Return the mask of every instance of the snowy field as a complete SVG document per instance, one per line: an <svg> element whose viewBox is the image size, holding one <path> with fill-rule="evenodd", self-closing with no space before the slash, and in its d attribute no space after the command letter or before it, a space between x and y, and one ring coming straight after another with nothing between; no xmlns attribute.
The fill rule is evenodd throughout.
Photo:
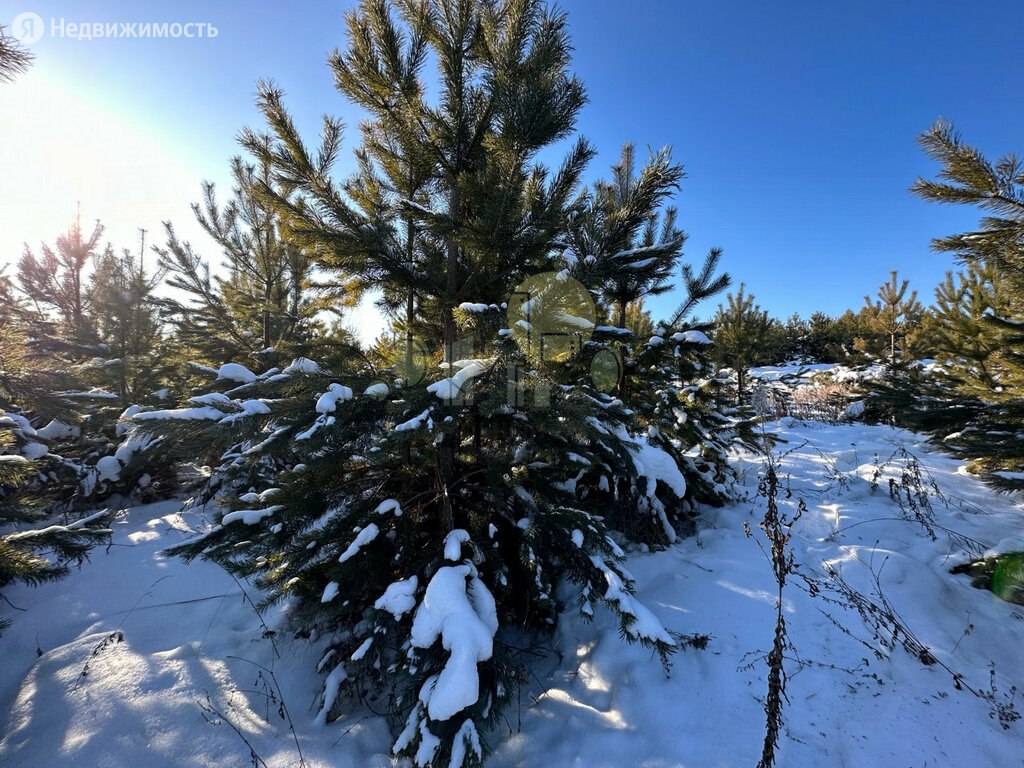
<svg viewBox="0 0 1024 768"><path fill-rule="evenodd" d="M803 580L792 576L783 601L793 649L787 653L788 697L777 765L796 766L1024 766L1024 721L1012 721L1024 705L1010 688L1024 689L1024 607L1006 603L947 571L970 551L1024 549L1024 510L1019 500L996 495L961 470L960 463L932 450L917 435L881 427L785 423L773 426L787 442L776 447L780 474L793 493L781 506L790 515L801 498L808 510L793 528L792 546L802 573L828 587L827 567L876 605L884 603L900 625L894 645L887 622L876 632L831 592L811 597ZM14 621L0 642L0 715L3 719L0 764L6 767L299 766L299 749L307 766L391 767L389 732L383 719L353 701L351 717L324 726L316 725L321 679L312 672L326 641L291 638L278 610L259 619L237 583L215 566L166 558L160 552L208 525L202 510L179 514L177 502L130 508L116 521L112 544L62 583L4 591L19 611L1 610ZM732 507L709 511L701 533L655 554L633 553L627 564L645 604L675 633L710 635L706 649L677 652L668 675L651 652L622 644L613 617L602 614L589 626L567 612L555 636L528 650L534 676L498 731L490 735L493 768L659 768L756 765L764 734L765 655L772 644L776 589L769 563L758 547L765 500L756 494L762 457L741 458L746 498ZM911 485L919 477L918 520L889 497L889 479Z"/></svg>

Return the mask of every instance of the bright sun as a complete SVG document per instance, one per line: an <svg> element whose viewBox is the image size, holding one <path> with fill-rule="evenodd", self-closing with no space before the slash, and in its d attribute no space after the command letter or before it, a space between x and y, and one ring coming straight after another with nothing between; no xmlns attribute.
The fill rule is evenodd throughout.
<svg viewBox="0 0 1024 768"><path fill-rule="evenodd" d="M35 68L4 87L0 136L0 266L18 261L26 242L37 251L41 242L52 243L71 223L80 202L83 227L90 227L93 221L100 218L106 229L103 241L134 250L138 245L140 227L149 230L149 242L160 236L160 221L171 218L188 238L198 229L193 228L189 202L198 198L202 173L189 167L174 150L142 133L129 118L89 101Z"/></svg>

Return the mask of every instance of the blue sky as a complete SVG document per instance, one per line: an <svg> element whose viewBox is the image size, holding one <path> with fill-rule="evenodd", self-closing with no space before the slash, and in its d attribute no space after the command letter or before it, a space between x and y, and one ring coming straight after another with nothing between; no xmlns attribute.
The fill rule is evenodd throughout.
<svg viewBox="0 0 1024 768"><path fill-rule="evenodd" d="M915 137L941 115L990 156L1023 149L1024 95L1016 84L1024 59L1018 33L1024 26L1024 4L1015 2L671 2L604 0L563 0L576 50L575 68L590 96L578 127L601 151L590 169L591 179L604 175L625 141L656 148L668 143L689 174L677 198L690 259L698 262L712 245L724 248L724 266L775 316L855 308L896 268L927 300L951 261L929 251L929 238L965 229L977 220L975 213L925 204L906 191L918 175L933 176L935 169L915 144ZM37 64L14 85L0 86L0 167L24 171L17 185L11 173L0 174L0 262L16 259L22 241L53 240L81 202L84 219L101 218L116 245L134 246L139 225L153 232L169 217L201 246L205 245L189 220L188 203L198 198L200 179L223 180L239 128L260 123L252 102L257 78L272 77L288 92L288 103L312 142L323 111L346 118L354 141L358 116L334 90L325 60L329 50L344 45L343 14L351 2L158 3L1 0L0 22L7 24L23 10L72 22L210 22L220 31L214 40L41 40L33 45ZM672 308L678 296L656 300L655 315Z"/></svg>

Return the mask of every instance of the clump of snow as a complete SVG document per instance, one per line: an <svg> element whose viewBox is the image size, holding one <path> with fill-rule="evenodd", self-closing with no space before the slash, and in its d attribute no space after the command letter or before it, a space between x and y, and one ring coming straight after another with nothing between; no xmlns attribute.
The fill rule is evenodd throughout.
<svg viewBox="0 0 1024 768"><path fill-rule="evenodd" d="M475 725L471 719L466 719L454 736L449 768L462 768L470 751L478 761L483 757L481 741Z"/></svg>
<svg viewBox="0 0 1024 768"><path fill-rule="evenodd" d="M430 731L426 720L422 720L419 727L421 739L415 758L416 765L422 768L426 768L432 764L435 756L440 746L440 739Z"/></svg>
<svg viewBox="0 0 1024 768"><path fill-rule="evenodd" d="M317 413L324 414L332 413L336 410L338 402L345 402L353 399L353 390L346 386L337 383L333 383L328 386L328 391L320 395L317 401L315 409Z"/></svg>
<svg viewBox="0 0 1024 768"><path fill-rule="evenodd" d="M491 309L498 309L497 305L490 305L482 303L462 302L458 307L461 311L469 313L484 313Z"/></svg>
<svg viewBox="0 0 1024 768"><path fill-rule="evenodd" d="M233 381L243 384L248 384L256 381L258 376L244 366L237 363L226 363L217 370L217 379Z"/></svg>
<svg viewBox="0 0 1024 768"><path fill-rule="evenodd" d="M631 457L637 473L646 480L645 496L647 507L656 515L667 538L671 543L676 540L677 534L669 521L663 504L656 495L657 483L661 480L680 500L686 496L686 481L674 458L663 449L650 443L647 438L640 438L630 435L624 427L616 427L613 432L622 440L632 446ZM608 432L602 426L601 431Z"/></svg>
<svg viewBox="0 0 1024 768"><path fill-rule="evenodd" d="M303 441L307 440L311 437L322 427L329 427L336 423L335 417L327 415L320 415L309 428L295 435L295 441Z"/></svg>
<svg viewBox="0 0 1024 768"><path fill-rule="evenodd" d="M219 424L231 424L240 419L244 419L256 415L268 415L272 411L265 401L257 399L251 399L233 403L237 406L242 409L237 412L231 413L219 420Z"/></svg>
<svg viewBox="0 0 1024 768"><path fill-rule="evenodd" d="M138 454L145 451L157 438L152 438L137 431L133 431L119 444L114 454L114 458L124 466L128 465L133 459Z"/></svg>
<svg viewBox="0 0 1024 768"><path fill-rule="evenodd" d="M79 437L80 433L80 428L68 425L56 419L52 419L45 427L35 431L36 435L48 440L56 440Z"/></svg>
<svg viewBox="0 0 1024 768"><path fill-rule="evenodd" d="M99 459L96 464L96 471L99 480L116 482L120 479L121 465L119 461L113 456L106 456Z"/></svg>
<svg viewBox="0 0 1024 768"><path fill-rule="evenodd" d="M221 522L224 525L240 520L247 525L254 525L278 511L284 508L280 505L275 505L270 507L253 510L239 510L233 511L224 515Z"/></svg>
<svg viewBox="0 0 1024 768"><path fill-rule="evenodd" d="M428 386L427 390L443 400L448 401L455 399L460 395L461 388L469 381L485 373L485 361L477 360L461 360L455 362L454 366L460 369L453 376L443 379Z"/></svg>
<svg viewBox="0 0 1024 768"><path fill-rule="evenodd" d="M36 437L38 433L31 425L28 419L18 414L0 411L0 426L9 427L17 434L26 438L32 438Z"/></svg>
<svg viewBox="0 0 1024 768"><path fill-rule="evenodd" d="M327 718L336 701L342 683L346 681L348 677L345 667L341 664L333 668L325 681L324 687L323 702L315 720L316 725L322 726L326 725Z"/></svg>
<svg viewBox="0 0 1024 768"><path fill-rule="evenodd" d="M27 460L35 460L41 458L49 453L49 450L47 446L41 443L35 442L26 442L21 448L21 453Z"/></svg>
<svg viewBox="0 0 1024 768"><path fill-rule="evenodd" d="M991 474L1007 480L1024 480L1024 472L1004 471L996 471Z"/></svg>
<svg viewBox="0 0 1024 768"><path fill-rule="evenodd" d="M138 405L132 405L127 408L119 415L117 423L115 427L115 435L119 437L123 436L131 427L131 420L133 416L142 411L142 407Z"/></svg>
<svg viewBox="0 0 1024 768"><path fill-rule="evenodd" d="M687 330L687 331L673 335L673 340L694 344L709 345L713 343L706 334L697 330Z"/></svg>
<svg viewBox="0 0 1024 768"><path fill-rule="evenodd" d="M385 382L378 382L368 385L363 393L366 396L378 399L385 399L390 393L390 388Z"/></svg>
<svg viewBox="0 0 1024 768"><path fill-rule="evenodd" d="M358 661L362 659L371 647L373 638L369 637L354 651L350 657L352 661Z"/></svg>
<svg viewBox="0 0 1024 768"><path fill-rule="evenodd" d="M281 488L270 488L258 493L254 491L248 492L239 496L239 501L249 504L257 503L261 503L266 501L273 496L281 492Z"/></svg>
<svg viewBox="0 0 1024 768"><path fill-rule="evenodd" d="M845 415L848 420L853 420L863 416L865 409L865 400L860 400L848 405L845 410Z"/></svg>
<svg viewBox="0 0 1024 768"><path fill-rule="evenodd" d="M407 579L394 582L388 586L383 595L375 601L374 607L392 614L396 621L400 620L402 616L412 610L416 606L415 597L418 586L418 577L414 575Z"/></svg>
<svg viewBox="0 0 1024 768"><path fill-rule="evenodd" d="M318 397L315 407L316 412L320 414L311 426L306 430L296 435L295 439L299 441L307 440L321 428L332 426L336 421L334 416L328 415L336 411L338 403L352 400L354 396L353 390L349 387L336 383L331 383L327 391Z"/></svg>
<svg viewBox="0 0 1024 768"><path fill-rule="evenodd" d="M621 577L605 563L603 559L595 555L591 555L591 562L604 574L607 586L604 599L617 604L619 611L627 616L632 617L633 621L624 630L633 639L664 643L673 646L675 642L652 612L627 591L625 584Z"/></svg>
<svg viewBox="0 0 1024 768"><path fill-rule="evenodd" d="M136 414L132 419L137 422L167 420L211 420L218 421L228 415L214 407L203 407L149 411Z"/></svg>
<svg viewBox="0 0 1024 768"><path fill-rule="evenodd" d="M440 673L423 687L419 696L431 719L438 721L447 720L479 699L479 677L477 664L490 658L493 652L493 639L498 627L498 623L494 598L470 565L444 566L435 573L427 587L423 600L415 614L411 635L411 645L416 648L430 648L440 637L443 648L449 652L448 660Z"/></svg>
<svg viewBox="0 0 1024 768"><path fill-rule="evenodd" d="M359 531L355 539L338 559L339 564L345 562L355 556L360 550L360 549L376 539L380 532L378 526L373 523L369 523L366 527Z"/></svg>
<svg viewBox="0 0 1024 768"><path fill-rule="evenodd" d="M376 514L386 514L393 513L396 517L400 517L403 513L399 501L395 499L386 499L377 506L375 510Z"/></svg>
<svg viewBox="0 0 1024 768"><path fill-rule="evenodd" d="M551 320L556 322L560 325L587 331L592 330L594 326L593 322L587 318L576 316L561 310L557 310L551 314Z"/></svg>
<svg viewBox="0 0 1024 768"><path fill-rule="evenodd" d="M461 559L462 544L470 542L470 535L465 529L454 529L446 535L444 542L444 558L450 561L457 562Z"/></svg>
<svg viewBox="0 0 1024 768"><path fill-rule="evenodd" d="M288 376L298 374L312 375L324 373L323 369L315 362L307 358L300 357L293 360L281 373Z"/></svg>
<svg viewBox="0 0 1024 768"><path fill-rule="evenodd" d="M657 481L661 481L667 485L679 499L685 498L686 488L686 481L676 462L672 456L658 446L653 445L642 439L633 439L632 443L639 449L633 455L633 461L638 473L647 478L647 493L648 497L654 496Z"/></svg>
<svg viewBox="0 0 1024 768"><path fill-rule="evenodd" d="M330 581L324 589L321 599L321 603L327 603L333 600L339 593L339 583L335 581Z"/></svg>
<svg viewBox="0 0 1024 768"><path fill-rule="evenodd" d="M430 415L433 408L428 408L420 414L402 423L396 425L394 429L397 432L409 431L417 429L426 424L428 429L432 429L433 425Z"/></svg>

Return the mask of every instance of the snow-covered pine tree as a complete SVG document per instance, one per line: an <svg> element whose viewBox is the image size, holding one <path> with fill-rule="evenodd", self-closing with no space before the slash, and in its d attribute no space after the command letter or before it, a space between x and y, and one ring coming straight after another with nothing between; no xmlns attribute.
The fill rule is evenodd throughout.
<svg viewBox="0 0 1024 768"><path fill-rule="evenodd" d="M75 413L73 404L58 395L60 376L35 358L22 322L22 305L9 278L0 274L0 444L0 590L14 582L33 584L61 577L67 572L69 563L82 560L91 546L109 535L109 516L106 512L75 520L53 515L52 502L61 500L69 479L60 457L51 454L50 446L62 430L58 417L73 421ZM9 623L8 619L0 617L0 633ZM47 422L46 426L37 430L32 423ZM70 483L77 482L77 474L71 474Z"/></svg>
<svg viewBox="0 0 1024 768"><path fill-rule="evenodd" d="M968 268L958 287L951 279L938 290L943 340L941 348L950 371L933 376L908 375L878 387L877 397L902 424L928 431L948 449L970 460L972 469L987 476L996 486L1008 490L1024 489L1024 328L1024 171L1018 158L1010 154L993 163L975 148L965 144L951 125L941 121L919 138L926 153L942 165L937 181L918 179L911 191L933 202L976 206L986 212L977 230L934 240L933 249L952 254Z"/></svg>
<svg viewBox="0 0 1024 768"><path fill-rule="evenodd" d="M109 245L96 259L88 290L98 340L109 348L109 359L104 366L111 380L110 389L117 394L121 406L159 401L157 393L171 376L167 360L171 353L169 339L164 335L159 300L153 295L163 278L162 270L151 272L146 270L142 251L138 256L125 249L119 254Z"/></svg>
<svg viewBox="0 0 1024 768"><path fill-rule="evenodd" d="M179 345L166 331L163 300L154 295L164 276L163 270L148 271L145 267L145 240L137 256L126 249L119 254L109 244L97 258L88 289L92 319L103 356L80 368L81 381L90 388L115 394L117 399L100 401L107 407L90 417L90 429L103 431L106 454L91 465L84 484L93 483L101 498L116 492L126 496L132 494L145 501L166 496L177 491L175 467L161 446L133 434L129 418L140 410L167 404L177 379L175 361Z"/></svg>
<svg viewBox="0 0 1024 768"><path fill-rule="evenodd" d="M47 488L49 498L72 509L94 504L112 494L133 492L141 479L146 494L153 494L152 475L135 456L141 445L131 439L123 440L125 429L119 418L143 405L157 403L166 369L161 363L168 345L161 332L157 307L152 295L159 276L149 275L129 252L118 256L111 246L99 251L103 228L98 222L87 236L77 220L53 247L44 244L38 257L27 249L18 265L18 287L26 300L13 305L27 360L47 373L54 390L50 393L63 403L62 417L42 428L62 472ZM156 462L166 490L173 486L167 465ZM39 410L34 399L23 399L20 406L27 410ZM42 390L36 389L30 398L38 398Z"/></svg>
<svg viewBox="0 0 1024 768"><path fill-rule="evenodd" d="M664 205L683 177L682 167L673 163L667 149L654 154L637 174L632 146L626 145L609 181L600 181L574 204L570 217L569 248L562 256L574 277L592 289L600 315L612 324L598 326L579 357L581 379L627 402L633 413L631 428L643 463L644 446L651 445L671 456L684 482L653 484L627 464L607 463L590 467L576 483L578 492L592 494L608 508L607 522L639 543L662 544L674 541L677 529L693 522L685 517L694 512L696 503L720 504L729 497L732 480L726 455L730 446L752 439L750 424L725 402L722 385L709 361L708 326L697 323L693 313L698 304L728 287L729 275L717 274L721 251L710 252L699 274L680 262L685 234L676 227L676 209ZM679 268L687 297L673 315L641 336L628 326L631 309L642 307L645 298L666 292Z"/></svg>
<svg viewBox="0 0 1024 768"><path fill-rule="evenodd" d="M734 498L732 454L739 447L764 449L765 434L755 434L754 423L746 412L734 406L727 391L726 381L719 376L712 358L711 323L699 322L694 313L700 302L726 289L729 282L729 275L717 272L722 251L712 248L698 273L688 264L682 264L682 281L687 297L677 310L659 325L654 335L644 345L637 368L639 380L645 383L651 396L636 403L642 423L647 426L649 438L658 437L657 443L675 457L687 481L687 493L680 509L692 517L700 504L719 506Z"/></svg>
<svg viewBox="0 0 1024 768"><path fill-rule="evenodd" d="M50 393L65 404L63 415L44 428L52 440L52 452L59 460L62 472L47 485L47 497L68 509L80 506L106 479L105 465L96 470L97 463L112 451L113 425L122 409L116 393L102 385L113 383L113 376L107 364L119 365L110 355L110 348L99 341L89 284L90 268L99 257L103 227L98 221L87 235L77 217L66 233L58 237L54 246L43 244L38 256L27 247L18 264L17 277L18 286L26 301L18 306L19 323L29 360L48 373L55 390ZM21 404L26 410L35 410L35 404L24 399Z"/></svg>
<svg viewBox="0 0 1024 768"><path fill-rule="evenodd" d="M574 269L569 243L583 168L594 152L580 139L555 172L537 163L537 152L571 133L584 98L583 86L570 74L566 18L537 0L388 2L368 0L348 16L349 46L330 59L338 88L369 115L356 177L338 186L330 172L340 150L341 124L326 119L320 148L308 150L273 86L262 86L259 102L273 138L247 130L242 143L270 172L255 182L256 196L280 218L282 233L337 279L379 286L406 345L382 345L354 371L303 359L258 375L238 366L216 372L238 384L193 398L188 408L136 415L142 429L170 436L202 455L224 455L216 472L223 507L212 530L173 551L214 560L265 589L267 603L288 599L296 631L330 638L320 669L327 674L318 719L324 723L340 710L346 689L371 694L388 706L396 721L395 752L420 765L478 766L487 752L486 738L525 675L511 644L516 632L551 630L559 613L556 585L576 584L575 604L586 618L602 603L618 615L624 637L652 647L664 658L674 649L673 638L637 599L605 522L607 496L582 492L578 482L594 467L609 467L652 503L658 492L684 495L685 480L675 457L695 443L667 452L645 438L652 424L615 393L619 378L603 376L593 357L625 333L597 328L601 283ZM665 354L695 354L704 341L695 335L666 345ZM628 241L646 227L650 204L630 213ZM657 204L673 168L666 157L659 161L664 178L652 187ZM714 286L714 259L693 284ZM601 255L610 260L623 249L608 248ZM397 357L389 370L374 363Z"/></svg>

